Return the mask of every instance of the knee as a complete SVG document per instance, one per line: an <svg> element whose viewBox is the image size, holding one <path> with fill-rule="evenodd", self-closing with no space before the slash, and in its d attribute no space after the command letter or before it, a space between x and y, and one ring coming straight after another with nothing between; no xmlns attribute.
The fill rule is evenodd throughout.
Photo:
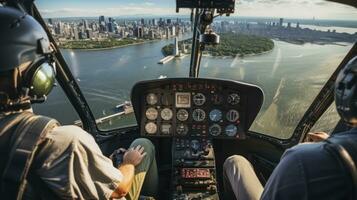
<svg viewBox="0 0 357 200"><path fill-rule="evenodd" d="M234 155L229 157L225 160L225 161L223 166L225 170L230 169L233 167L234 168L238 169L243 166L246 165L250 165L250 163L245 157L238 155Z"/></svg>
<svg viewBox="0 0 357 200"><path fill-rule="evenodd" d="M144 147L144 152L146 152L146 153L151 155L155 155L155 148L153 144L149 139L143 138L139 138L137 139L136 139L132 142L131 147L134 147L139 145L143 147Z"/></svg>

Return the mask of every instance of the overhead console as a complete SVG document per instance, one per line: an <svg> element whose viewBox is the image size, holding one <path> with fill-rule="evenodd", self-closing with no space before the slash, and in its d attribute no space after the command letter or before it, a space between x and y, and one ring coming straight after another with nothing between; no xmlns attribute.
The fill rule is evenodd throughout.
<svg viewBox="0 0 357 200"><path fill-rule="evenodd" d="M133 87L131 99L134 107L135 115L139 125L141 135L153 137L189 137L193 136L213 138L242 139L246 138L246 133L259 111L263 101L263 92L259 87L244 83L232 81L213 79L189 78L171 78L156 80L139 82Z"/></svg>

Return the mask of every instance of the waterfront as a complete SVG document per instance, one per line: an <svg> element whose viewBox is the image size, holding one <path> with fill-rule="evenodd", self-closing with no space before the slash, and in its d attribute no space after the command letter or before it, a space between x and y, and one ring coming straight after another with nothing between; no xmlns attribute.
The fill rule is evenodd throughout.
<svg viewBox="0 0 357 200"><path fill-rule="evenodd" d="M253 130L285 138L289 136L303 114L323 85L350 48L352 44L344 44L347 46L309 44L297 45L275 40L275 47L272 52L262 55L239 58L224 58L204 57L201 65L200 76L237 80L256 84L264 89L265 99L263 109L254 125ZM156 63L163 57L161 50L162 46L172 42L172 40L162 40L157 42L135 45L121 48L96 51L66 50L62 51L88 102L96 118L99 118L114 113L115 106L129 99L131 87L138 81L158 78L162 76L173 77L188 77L190 57L174 60L164 65ZM57 118L64 124L72 124L79 116L73 115L74 111L69 103L64 100L63 94L58 87L53 91L45 105L35 106L35 111ZM131 115L123 119L112 121L112 127L135 124L135 118Z"/></svg>

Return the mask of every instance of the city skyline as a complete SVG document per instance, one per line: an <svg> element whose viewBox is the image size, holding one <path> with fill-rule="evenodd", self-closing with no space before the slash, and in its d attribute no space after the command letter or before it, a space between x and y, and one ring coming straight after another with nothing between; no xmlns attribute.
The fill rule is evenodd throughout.
<svg viewBox="0 0 357 200"><path fill-rule="evenodd" d="M119 1L111 0L103 0L99 1L89 0L63 0L59 1L47 0L38 0L36 3L42 15L47 18L76 17L92 17L101 15L112 16L153 16L168 15L172 16L179 15L188 15L190 11L181 9L179 14L175 12L175 1L159 0L123 0ZM237 0L236 5L236 13L232 16L261 17L273 17L277 18L282 17L289 18L312 19L312 18L321 19L357 20L357 10L353 7L321 0L313 0L309 1L303 0L297 0L293 1L287 0Z"/></svg>

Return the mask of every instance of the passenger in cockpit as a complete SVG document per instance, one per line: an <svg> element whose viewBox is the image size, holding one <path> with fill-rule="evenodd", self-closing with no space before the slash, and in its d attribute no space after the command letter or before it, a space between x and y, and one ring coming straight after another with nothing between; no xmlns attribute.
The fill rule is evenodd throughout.
<svg viewBox="0 0 357 200"><path fill-rule="evenodd" d="M129 149L124 152L122 163L118 166L113 166L113 161L103 155L99 147L92 136L77 126L60 126L55 120L40 116L32 113L31 103L44 101L46 97L51 90L55 80L55 68L52 56L52 49L46 33L38 22L32 17L14 9L0 7L0 128L0 173L3 179L0 181L1 199L102 199L117 198L138 199L142 186L151 195L155 195L158 179L155 155L155 149L152 143L146 139L138 139L134 141Z"/></svg>
<svg viewBox="0 0 357 200"><path fill-rule="evenodd" d="M356 172L357 143L357 55L346 65L337 78L335 85L335 101L338 112L342 119L353 128L349 131L335 134L330 137L325 133L319 133L309 134L308 136L313 143L303 143L287 150L282 157L280 162L271 175L264 188L258 179L250 162L242 156L235 155L228 158L224 163L225 189L228 191L233 192L235 197L240 200L269 199L279 200L306 199L349 199L356 198L355 193L356 182L353 182L357 176Z"/></svg>

